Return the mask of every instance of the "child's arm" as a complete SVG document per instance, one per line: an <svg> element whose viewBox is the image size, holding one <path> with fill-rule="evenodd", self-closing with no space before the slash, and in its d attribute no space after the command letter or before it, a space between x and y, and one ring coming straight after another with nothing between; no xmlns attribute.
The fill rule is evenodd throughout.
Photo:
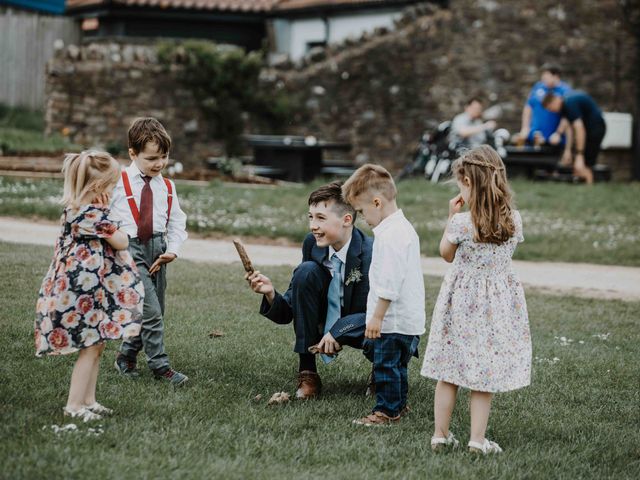
<svg viewBox="0 0 640 480"><path fill-rule="evenodd" d="M121 230L116 230L114 234L108 238L104 239L111 245L113 249L118 250L124 250L128 248L129 240L127 235Z"/></svg>
<svg viewBox="0 0 640 480"><path fill-rule="evenodd" d="M373 315L369 321L366 326L365 334L365 338L374 339L381 337L381 329L383 320L391 302L390 300L379 297Z"/></svg>
<svg viewBox="0 0 640 480"><path fill-rule="evenodd" d="M440 242L439 251L442 258L449 263L453 262L458 245L450 242L447 238L447 230L449 227L450 221L455 214L460 212L464 204L464 202L461 193L449 201L449 215L447 225L444 230L442 238Z"/></svg>
<svg viewBox="0 0 640 480"><path fill-rule="evenodd" d="M173 189L173 197L171 210L167 230L167 248L165 252L159 256L149 269L149 273L153 275L165 264L170 263L175 260L178 256L180 248L184 242L188 237L186 230L186 215L180 206L175 183L171 181Z"/></svg>

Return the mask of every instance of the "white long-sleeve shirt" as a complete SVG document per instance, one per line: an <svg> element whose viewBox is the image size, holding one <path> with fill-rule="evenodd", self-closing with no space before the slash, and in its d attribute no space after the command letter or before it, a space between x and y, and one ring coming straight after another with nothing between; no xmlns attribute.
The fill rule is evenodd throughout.
<svg viewBox="0 0 640 480"><path fill-rule="evenodd" d="M421 264L419 238L413 227L403 214L402 210L398 210L383 220L373 229L374 239L372 257L369 273L370 288L367 301L366 323L370 321L380 298L391 301L383 320L381 333L396 333L408 335L422 335L425 331L425 297L424 282Z"/></svg>
<svg viewBox="0 0 640 480"><path fill-rule="evenodd" d="M153 193L153 233L167 233L167 252L178 255L180 248L188 236L186 229L186 215L180 207L175 184L170 180L173 190L173 198L169 222L167 226L168 191L162 175L158 175L149 182ZM114 215L121 221L120 227L129 237L136 238L138 229L132 214L124 189L122 178L121 177L114 190L110 207ZM135 202L139 210L141 193L144 183L141 172L133 161L125 170L128 176Z"/></svg>

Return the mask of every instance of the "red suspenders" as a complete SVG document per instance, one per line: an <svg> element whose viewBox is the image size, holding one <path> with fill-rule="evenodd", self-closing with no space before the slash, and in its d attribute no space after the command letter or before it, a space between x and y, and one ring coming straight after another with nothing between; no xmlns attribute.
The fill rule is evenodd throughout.
<svg viewBox="0 0 640 480"><path fill-rule="evenodd" d="M126 198L128 202L132 215L137 226L139 223L139 211L133 195L131 187L127 173L123 169L122 174L123 185L125 192ZM163 177L164 182L167 188L168 196L167 200L168 204L167 215L167 226L168 226L172 205L173 194L171 182L167 179Z"/></svg>

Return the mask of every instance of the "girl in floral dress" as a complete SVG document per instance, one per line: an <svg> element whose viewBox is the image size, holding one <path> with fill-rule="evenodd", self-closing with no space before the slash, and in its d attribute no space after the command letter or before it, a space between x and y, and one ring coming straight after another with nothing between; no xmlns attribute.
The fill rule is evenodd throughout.
<svg viewBox="0 0 640 480"><path fill-rule="evenodd" d="M56 244L53 259L39 292L35 325L36 356L69 354L78 351L78 357L73 370L68 398L63 414L86 421L97 420L113 412L96 401L96 386L100 357L107 341L138 335L140 329L144 292L135 264L127 249L129 237L119 229L108 208L112 191L120 176L120 165L108 154L100 152L84 152L67 156L64 162L64 212L61 219L62 229Z"/></svg>
<svg viewBox="0 0 640 480"><path fill-rule="evenodd" d="M421 374L438 381L434 401L434 416L435 430L431 442L432 449L438 450L448 446L455 447L459 444L449 427L458 387L471 389L470 402L471 426L469 450L478 453L498 453L502 451L498 444L485 438L493 393L517 389L530 384L531 362L531 342L526 304L522 285L512 269L511 258L518 243L523 241L521 216L512 206L512 197L502 159L490 146L484 145L464 153L452 166L460 193L449 202L449 219L440 244L441 257L454 264L445 277L434 309L429 337ZM459 213L465 204L469 205L469 212Z"/></svg>

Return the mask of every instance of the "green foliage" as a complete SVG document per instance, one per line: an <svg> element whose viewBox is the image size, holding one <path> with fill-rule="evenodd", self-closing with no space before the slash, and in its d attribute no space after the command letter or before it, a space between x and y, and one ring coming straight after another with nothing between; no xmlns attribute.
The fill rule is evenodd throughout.
<svg viewBox="0 0 640 480"><path fill-rule="evenodd" d="M159 60L167 66L174 63L181 65L180 78L191 89L205 116L211 123L213 136L224 140L228 156L239 154L241 148L240 137L243 132L247 118L258 123L268 125L271 131L277 131L295 107L295 99L288 97L274 86L268 86L260 81L260 73L264 65L263 55L260 51L246 53L238 47L219 45L208 41L190 40L180 44L170 43L163 43L158 46Z"/></svg>
<svg viewBox="0 0 640 480"><path fill-rule="evenodd" d="M29 109L21 107L10 107L0 103L0 129L10 128L22 130L26 130L38 132L44 132L44 115L42 111Z"/></svg>
<svg viewBox="0 0 640 480"><path fill-rule="evenodd" d="M0 103L0 154L8 155L24 153L34 154L45 153L59 153L63 151L79 148L60 135L44 136L44 114L38 110L31 110L20 107L9 107Z"/></svg>

